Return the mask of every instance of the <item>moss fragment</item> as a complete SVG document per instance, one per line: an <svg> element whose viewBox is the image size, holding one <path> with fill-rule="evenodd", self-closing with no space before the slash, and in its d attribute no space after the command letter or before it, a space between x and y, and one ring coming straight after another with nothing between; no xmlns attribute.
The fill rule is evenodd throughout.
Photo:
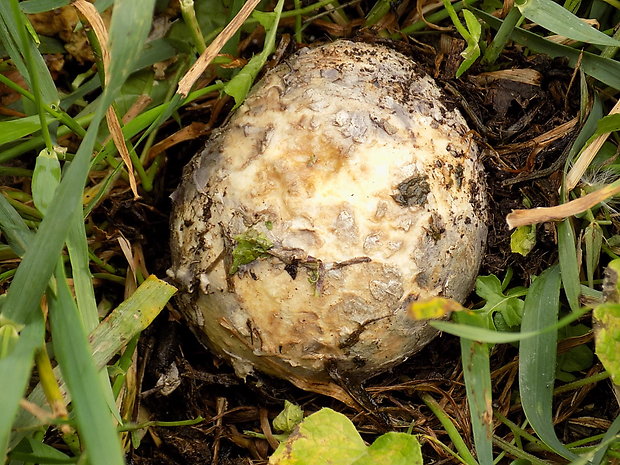
<svg viewBox="0 0 620 465"><path fill-rule="evenodd" d="M236 245L232 252L232 264L229 273L232 275L236 273L241 265L248 264L259 258L266 256L266 252L273 247L273 243L262 233L254 229L250 228L245 233L235 236Z"/></svg>

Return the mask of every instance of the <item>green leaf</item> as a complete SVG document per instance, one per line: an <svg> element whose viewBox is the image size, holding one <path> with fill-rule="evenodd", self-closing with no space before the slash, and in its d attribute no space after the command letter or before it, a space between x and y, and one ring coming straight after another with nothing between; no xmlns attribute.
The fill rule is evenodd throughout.
<svg viewBox="0 0 620 465"><path fill-rule="evenodd" d="M289 437L286 442L282 443L270 458L269 465L309 465L313 464L332 465L350 465L366 453L366 445L349 419L344 415L327 408L323 409L307 417Z"/></svg>
<svg viewBox="0 0 620 465"><path fill-rule="evenodd" d="M284 0L278 0L274 11L270 16L270 27L265 26L267 33L264 45L263 50L260 54L255 56L242 68L240 72L231 79L224 87L224 92L235 99L235 108L239 106L244 100L252 85L258 73L266 62L269 56L275 48L275 41L277 28L283 8ZM266 12L260 17L265 19Z"/></svg>
<svg viewBox="0 0 620 465"><path fill-rule="evenodd" d="M544 442L557 453L569 460L578 459L577 455L567 449L559 440L554 429L552 410L553 404L553 389L556 371L557 332L549 331L521 341L519 348L519 386L523 410L531 426L540 438ZM542 273L532 284L525 301L522 325L522 331L538 331L557 323L561 279L558 266L553 266Z"/></svg>
<svg viewBox="0 0 620 465"><path fill-rule="evenodd" d="M269 460L269 465L372 465L376 464L387 465L422 465L422 459L420 445L415 437L409 434L392 432L379 437L371 446L367 447L352 423L347 417L328 408L324 408L302 421L286 442L281 443Z"/></svg>
<svg viewBox="0 0 620 465"><path fill-rule="evenodd" d="M489 345L485 343L461 337L460 342L463 372L473 431L478 461L482 465L493 465L492 442L493 429L492 390L490 370ZM454 314L456 321L484 328L486 323L482 315L463 313Z"/></svg>
<svg viewBox="0 0 620 465"><path fill-rule="evenodd" d="M232 257L233 259L230 271L231 275L237 272L240 266L243 265L248 264L261 257L266 256L266 252L273 247L273 243L262 233L251 228L243 234L234 237L236 245L232 252Z"/></svg>
<svg viewBox="0 0 620 465"><path fill-rule="evenodd" d="M519 289L515 289L508 295L504 294L502 284L495 275L490 275L486 276L479 276L476 281L476 291L477 295L486 300L485 306L476 311L486 313L490 319L494 313L498 313L502 315L502 319L510 327L518 326L521 321L521 317L524 303L518 297L526 292Z"/></svg>
<svg viewBox="0 0 620 465"><path fill-rule="evenodd" d="M517 1L515 3L523 15L531 21L557 34L578 41L593 44L620 47L620 42L608 36L589 25L560 5L551 0L526 0L521 2Z"/></svg>
<svg viewBox="0 0 620 465"><path fill-rule="evenodd" d="M38 114L37 115L29 116L6 121L0 121L0 145L8 142L12 142L18 139L31 134L37 131L41 128L40 118Z"/></svg>
<svg viewBox="0 0 620 465"><path fill-rule="evenodd" d="M573 312L578 311L580 307L579 302L579 297L581 293L581 286L579 276L579 272L580 268L577 259L577 252L575 242L575 237L571 220L568 218L558 223L557 227L558 233L558 240L559 262L562 282L567 299L570 307Z"/></svg>
<svg viewBox="0 0 620 465"><path fill-rule="evenodd" d="M620 88L620 62L585 51L558 44L542 37L537 34L525 30L521 28L515 27L510 34L510 38L516 42L527 47L533 51L546 54L553 58L558 57L567 58L570 65L574 67L578 65L590 76L616 89ZM503 21L481 10L474 8L469 9L495 29L499 29Z"/></svg>
<svg viewBox="0 0 620 465"><path fill-rule="evenodd" d="M54 195L56 188L60 182L61 174L61 167L56 152L44 148L39 154L36 160L32 178L32 190L33 200L36 207L41 213L45 214Z"/></svg>
<svg viewBox="0 0 620 465"><path fill-rule="evenodd" d="M457 78L461 76L475 61L479 57L480 53L479 43L481 32L481 25L472 13L467 10L463 10L463 14L466 22L467 27L464 26L459 19L455 8L449 0L442 0L445 9L448 13L453 24L459 33L467 43L467 47L461 54L464 58L456 73Z"/></svg>
<svg viewBox="0 0 620 465"><path fill-rule="evenodd" d="M463 56L464 60L457 69L456 76L458 78L471 67L481 54L479 44L481 33L481 26L476 17L469 10L463 10L463 14L469 34L469 38L466 38L467 42L467 48L460 54Z"/></svg>
<svg viewBox="0 0 620 465"><path fill-rule="evenodd" d="M518 253L526 257L536 244L536 225L528 225L526 226L521 226L515 229L511 235L511 251L514 253Z"/></svg>
<svg viewBox="0 0 620 465"><path fill-rule="evenodd" d="M409 434L397 432L389 432L376 439L374 443L367 449L367 454L354 462L353 465L422 465L423 461L420 444L415 437Z"/></svg>
<svg viewBox="0 0 620 465"><path fill-rule="evenodd" d="M281 412L274 418L273 423L274 430L285 433L290 433L303 419L303 410L297 405L285 400L283 412Z"/></svg>
<svg viewBox="0 0 620 465"><path fill-rule="evenodd" d="M88 338L66 280L63 263L60 259L55 275L55 290L48 290L49 314L50 324L55 355L72 398L73 412L77 422L80 438L88 452L89 462L95 465L124 465L123 452L113 419L106 402L103 388L92 356Z"/></svg>
<svg viewBox="0 0 620 465"><path fill-rule="evenodd" d="M614 383L620 386L620 352L618 349L620 346L620 303L605 303L596 307L594 311L594 316L597 321L596 333L596 353L601 362L609 372Z"/></svg>
<svg viewBox="0 0 620 465"><path fill-rule="evenodd" d="M598 266L603 240L603 232L601 226L596 222L591 222L585 229L583 236L583 240L585 244L585 257L586 271L589 287L594 287L594 273Z"/></svg>

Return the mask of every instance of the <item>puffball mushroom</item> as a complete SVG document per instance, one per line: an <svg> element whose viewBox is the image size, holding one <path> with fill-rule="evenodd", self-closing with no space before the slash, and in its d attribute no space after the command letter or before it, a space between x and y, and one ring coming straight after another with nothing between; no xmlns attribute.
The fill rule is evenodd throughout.
<svg viewBox="0 0 620 465"><path fill-rule="evenodd" d="M485 184L477 147L460 112L446 105L440 88L409 58L384 46L342 40L313 48L305 48L269 72L253 87L245 102L186 167L182 183L173 196L171 274L183 290L178 303L196 333L212 350L232 363L237 374L244 377L255 369L287 379L304 388L318 391L333 378L335 369L364 379L396 365L426 345L437 333L425 322L411 320L406 311L411 302L440 295L462 302L471 290L477 274L487 234Z"/></svg>

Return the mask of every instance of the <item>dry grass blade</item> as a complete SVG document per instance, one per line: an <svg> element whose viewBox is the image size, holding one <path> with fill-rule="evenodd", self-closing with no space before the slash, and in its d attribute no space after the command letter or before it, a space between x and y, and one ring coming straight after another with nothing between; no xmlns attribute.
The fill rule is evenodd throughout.
<svg viewBox="0 0 620 465"><path fill-rule="evenodd" d="M511 153L517 150L521 150L525 148L534 147L540 148L541 146L545 146L567 135L575 126L578 122L578 118L576 117L538 136L526 141L513 144L510 144L500 147L496 150L498 154L504 154Z"/></svg>
<svg viewBox="0 0 620 465"><path fill-rule="evenodd" d="M193 85L206 68L217 55L225 44L237 31L260 2L260 0L249 0L240 10L239 12L229 23L200 56L190 69L180 81L176 92L184 98L188 95Z"/></svg>
<svg viewBox="0 0 620 465"><path fill-rule="evenodd" d="M569 172L566 178L566 186L567 192L571 191L577 184L592 161L611 133L605 133L597 137L581 154ZM620 99L612 109L609 114L611 115L620 113Z"/></svg>
<svg viewBox="0 0 620 465"><path fill-rule="evenodd" d="M102 60L104 64L106 80L107 83L108 77L107 69L109 68L110 60L110 54L107 46L109 38L107 30L103 21L98 11L93 4L83 0L75 0L72 4L84 17L92 27L101 45Z"/></svg>
<svg viewBox="0 0 620 465"><path fill-rule="evenodd" d="M498 80L508 80L535 86L539 87L541 84L543 76L539 71L527 68L523 69L519 68L520 69L509 69L490 72L481 73L475 76L471 76L470 79L477 83L481 83L486 84Z"/></svg>
<svg viewBox="0 0 620 465"><path fill-rule="evenodd" d="M620 183L614 183L604 187L585 196L563 204L551 207L541 207L533 209L528 209L514 210L506 216L506 221L510 229L522 226L552 221L557 221L583 212L591 208L613 196L620 193Z"/></svg>
<svg viewBox="0 0 620 465"><path fill-rule="evenodd" d="M109 107L106 113L106 120L111 134L115 144L126 166L129 178L130 186L135 199L139 198L136 179L134 174L133 165L130 156L117 115L113 107Z"/></svg>
<svg viewBox="0 0 620 465"><path fill-rule="evenodd" d="M76 0L73 4L87 20L93 29L101 47L102 60L104 68L105 82L109 82L110 51L108 47L109 41L109 35L102 18L97 10L92 4L82 0ZM115 145L123 160L127 168L130 186L135 199L139 197L137 186L132 163L128 149L125 142L120 123L114 110L111 106L107 111L106 116L106 120Z"/></svg>
<svg viewBox="0 0 620 465"><path fill-rule="evenodd" d="M189 140L193 140L206 135L211 129L211 125L207 123L193 122L154 145L149 152L148 160L151 160L161 153L179 143Z"/></svg>

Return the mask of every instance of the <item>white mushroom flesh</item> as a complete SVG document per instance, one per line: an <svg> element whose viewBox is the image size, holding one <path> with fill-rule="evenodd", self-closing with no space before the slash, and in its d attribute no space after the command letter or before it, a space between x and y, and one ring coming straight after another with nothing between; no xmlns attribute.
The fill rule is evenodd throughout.
<svg viewBox="0 0 620 465"><path fill-rule="evenodd" d="M303 379L329 380L329 365L366 377L393 366L425 346L437 333L424 322L411 321L406 310L410 302L439 295L462 302L472 289L480 263L487 235L485 184L477 147L461 114L455 109L446 107L444 96L436 84L407 57L384 46L342 41L303 50L266 74L227 123L186 167L183 182L174 196L171 274L184 289L179 304L195 330L215 352L231 361L239 375L244 376L255 368L284 378L290 375ZM265 251L248 264L233 268L233 253L243 237L261 240Z"/></svg>

